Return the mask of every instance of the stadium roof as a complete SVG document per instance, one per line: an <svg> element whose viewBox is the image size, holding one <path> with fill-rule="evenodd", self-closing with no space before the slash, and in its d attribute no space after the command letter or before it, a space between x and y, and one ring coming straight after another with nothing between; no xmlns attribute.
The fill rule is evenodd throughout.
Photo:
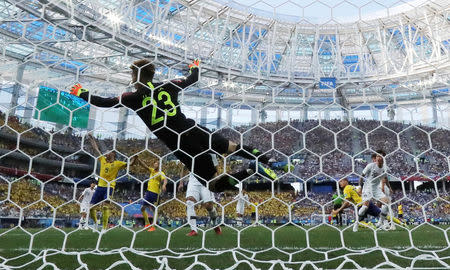
<svg viewBox="0 0 450 270"><path fill-rule="evenodd" d="M314 24L343 23L351 23L359 21L367 21L377 19L382 19L389 16L393 16L421 6L427 2L427 0L407 0L403 1L391 0L386 0L377 2L373 1L355 0L349 0L345 1L339 0L333 0L317 1L311 0L307 1L303 0L280 0L266 1L244 0L237 1L215 0L223 5L227 5L235 9L262 17L273 18L278 21L295 23L303 20Z"/></svg>
<svg viewBox="0 0 450 270"><path fill-rule="evenodd" d="M125 91L125 86L129 80L128 66L135 58L153 58L159 67L157 76L161 79L182 75L187 63L197 57L203 60L202 87L188 91L189 95L241 100L245 96L246 100L301 103L313 96L335 98L334 88L339 88L338 94L347 97L350 103L361 102L361 95L373 96L373 101L385 102L399 94L398 98L409 99L431 97L432 90L445 88L448 84L450 57L450 39L449 2L444 0L395 2L391 1L376 2L368 1L300 1L272 1L272 7L261 1L245 1L181 0L177 1L157 0L141 1L109 0L29 1L8 1L0 3L1 11L0 38L5 56L26 63L24 84L40 84L45 77L45 82L61 87L68 87L68 78L75 76L81 81L100 87L110 94ZM322 87L321 77L335 79L333 87ZM286 15L284 10L296 11L293 7L302 12L300 16ZM3 79L14 79L15 70L4 74ZM317 10L324 10L322 17L317 15ZM267 6L276 12L268 13Z"/></svg>

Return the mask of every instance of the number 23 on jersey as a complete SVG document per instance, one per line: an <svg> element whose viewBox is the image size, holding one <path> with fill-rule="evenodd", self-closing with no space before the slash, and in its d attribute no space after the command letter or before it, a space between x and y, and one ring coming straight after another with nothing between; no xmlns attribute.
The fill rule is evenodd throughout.
<svg viewBox="0 0 450 270"><path fill-rule="evenodd" d="M158 103L164 102L162 103L167 107L163 109L164 113L165 114L170 117L176 115L177 111L177 109L174 103L172 102L171 97L169 93L165 91L160 91L157 97L157 101L151 97L147 97L143 99L142 104L143 107L147 106L150 102L151 102L153 106L151 118L151 125L154 125L164 120L164 116L157 117L158 105ZM168 106L170 107L168 109L167 106Z"/></svg>

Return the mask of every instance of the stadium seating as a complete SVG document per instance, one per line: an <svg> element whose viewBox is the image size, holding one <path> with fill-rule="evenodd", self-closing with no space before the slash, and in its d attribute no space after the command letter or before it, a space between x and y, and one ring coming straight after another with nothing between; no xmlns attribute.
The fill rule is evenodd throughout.
<svg viewBox="0 0 450 270"><path fill-rule="evenodd" d="M384 122L382 127L378 127L380 122L371 120L355 120L351 129L348 122L337 120L321 120L321 127L317 128L320 123L316 120L301 121L293 120L289 124L285 121L261 124L257 126L240 126L233 129L227 128L217 131L233 141L239 141L238 132L243 133L243 139L246 144L257 145L264 151L274 148L278 152L272 152L276 158L283 159L286 154L300 161L295 167L295 174L303 178L310 178L319 172L320 161L314 154L328 154L323 158L322 167L323 172L336 178L345 176L352 171L351 156L369 147L373 149L383 148L389 152L388 161L391 174L396 177L403 178L417 173L413 155L420 155L418 172L435 179L444 176L446 172L441 170L446 163L444 155L450 155L449 131L425 126L416 126L412 128L410 124L395 122ZM31 216L52 216L52 206L57 207L56 216L78 217L79 207L73 200L80 194L82 187L78 187L74 197L73 189L66 184L51 182L45 184L42 201L40 182L24 178L12 184L11 201L21 207L27 206L24 213ZM281 202L291 204L292 219L308 219L313 215L322 213L321 205L330 202L331 194L309 193L306 199L303 195L295 195L288 191L275 194L276 199L272 198L270 192L249 192L251 202L263 202L258 208L259 217L278 217L289 218L288 206ZM48 143L50 133L54 134L52 144L80 150L82 137L73 134L53 131L48 132L38 128L33 128L29 123L21 123L17 117L7 117L8 125L11 129L3 127L0 131L8 134L21 133L22 138ZM422 207L414 202L424 205L426 214L438 219L450 213L449 204L433 203L426 204L437 194L424 192L408 193L405 199L401 199L400 192L394 194L395 210L400 200L404 207L406 217L415 218L423 217ZM162 156L169 153L168 149L156 139L148 139L148 151L140 153L147 143L139 139L116 140L116 150L129 157L139 152L144 163L150 164L158 158L153 154ZM185 218L184 193L178 193L176 201L171 193L167 193L161 198L160 215L170 219ZM124 187L116 189L115 200L121 203L138 203L141 195L133 190ZM177 162L164 159L162 168L168 177L175 181L179 180L183 165ZM219 194L216 199L218 204L225 205L225 217L235 217L235 202L229 204L236 194ZM20 146L21 150L31 156L39 155L46 159L58 159L57 155L49 151L42 155L42 150L30 146L24 147ZM148 169L135 165L130 167L130 175L142 181L148 180ZM10 203L3 203L0 210L2 215L18 215L16 207ZM0 148L10 151L19 147L13 141L0 140ZM114 141L110 138L104 138L100 135L99 141L107 148L103 151L113 149ZM0 199L5 199L8 191L6 181L0 183ZM334 137L329 135L328 129L338 133L337 148L342 151L334 151ZM228 163L227 172L237 170L246 164ZM361 172L366 163L355 161L355 172ZM397 139L387 140L392 134L400 132L400 145L396 145ZM370 145L366 145L365 138L360 130L370 133ZM93 150L89 143L85 143L83 149L93 155ZM197 215L207 216L206 210L198 206ZM430 148L428 137L422 130L430 133L433 151L426 151ZM6 122L6 115L0 112L0 125ZM120 216L121 211L120 207L114 207L113 215ZM271 138L266 130L274 133L275 138L273 146ZM442 192L441 198L449 200L448 193ZM250 207L246 207L245 215L250 215ZM70 162L82 163L74 157ZM303 145L302 136L306 136L306 145ZM275 132L279 130L284 130L283 135ZM329 203L324 211L331 210ZM305 146L309 151L303 150Z"/></svg>

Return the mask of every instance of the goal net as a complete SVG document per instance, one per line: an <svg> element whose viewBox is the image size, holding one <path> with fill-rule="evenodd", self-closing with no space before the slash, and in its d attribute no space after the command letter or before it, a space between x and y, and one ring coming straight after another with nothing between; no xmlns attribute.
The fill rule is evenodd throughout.
<svg viewBox="0 0 450 270"><path fill-rule="evenodd" d="M2 0L0 4L0 269L404 269L450 269L450 194L449 68L450 58L449 3L445 1L319 1L133 0L28 0L18 1Z"/></svg>

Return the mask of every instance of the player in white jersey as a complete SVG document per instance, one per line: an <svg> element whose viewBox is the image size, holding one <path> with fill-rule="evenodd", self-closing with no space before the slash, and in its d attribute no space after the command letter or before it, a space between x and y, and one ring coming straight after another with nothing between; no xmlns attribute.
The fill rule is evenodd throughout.
<svg viewBox="0 0 450 270"><path fill-rule="evenodd" d="M381 180L379 188L383 193L387 199L389 216L388 217L388 219L390 219L389 217L393 217L393 214L391 206L391 195L393 192L388 180L387 177L385 177ZM388 221L389 220L384 220L385 224L383 225L385 229L395 230L395 226L393 222L391 220L390 225Z"/></svg>
<svg viewBox="0 0 450 270"><path fill-rule="evenodd" d="M88 229L88 215L90 208L90 203L95 190L96 185L93 181L90 186L83 191L78 200L79 201L81 201L80 208L81 217L79 225L80 228Z"/></svg>
<svg viewBox="0 0 450 270"><path fill-rule="evenodd" d="M237 196L234 198L237 199L236 210L237 215L236 220L237 226L241 226L244 224L242 223L246 205L249 205L249 197L245 190L241 189L241 190Z"/></svg>
<svg viewBox="0 0 450 270"><path fill-rule="evenodd" d="M364 216L369 206L370 201L373 199L382 203L380 218L377 224L377 227L381 226L386 218L389 211L388 206L389 200L381 189L380 186L382 179L387 177L386 174L387 168L384 162L385 151L379 149L375 158L375 162L369 163L363 171L362 176L366 178L363 185L362 192L362 198L363 204L357 213L360 217ZM360 180L360 184L362 184L362 177Z"/></svg>
<svg viewBox="0 0 450 270"><path fill-rule="evenodd" d="M386 176L385 178L383 178L380 184L380 188L387 198L388 200L389 215L387 217L383 226L385 230L395 230L395 224L397 224L406 227L406 224L394 216L392 208L392 197L393 191L387 178Z"/></svg>
<svg viewBox="0 0 450 270"><path fill-rule="evenodd" d="M381 180L380 185L380 189L385 195L388 200L388 203L391 203L391 195L393 192L389 182L386 176Z"/></svg>
<svg viewBox="0 0 450 270"><path fill-rule="evenodd" d="M194 236L198 235L197 224L197 219L195 211L195 203L202 203L208 212L210 217L211 221L215 224L217 217L217 213L216 209L214 205L215 200L214 195L206 186L202 185L200 181L198 181L193 173L190 173L189 176L186 194L187 217L191 230L186 236ZM212 159L217 169L218 163L217 158L215 154L211 154L213 158ZM223 234L219 225L214 228L216 234ZM181 192L183 188L183 181L180 181L178 189ZM181 176L182 177L184 173L184 168Z"/></svg>

